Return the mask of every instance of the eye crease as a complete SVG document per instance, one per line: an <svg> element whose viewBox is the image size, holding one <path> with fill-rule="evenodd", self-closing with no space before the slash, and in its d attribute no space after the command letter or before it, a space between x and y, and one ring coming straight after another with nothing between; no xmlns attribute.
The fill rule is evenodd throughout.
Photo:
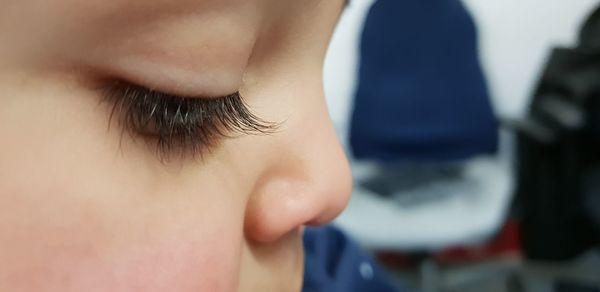
<svg viewBox="0 0 600 292"><path fill-rule="evenodd" d="M230 138L240 134L271 134L277 129L277 124L268 122L256 116L248 107L239 92L218 98L187 98L157 91L127 82L119 81L102 88L105 99L112 107L109 120L109 127L112 120L117 119L122 129L122 133L127 132L132 138L141 137L155 146L156 153L161 160L168 160L174 154L198 156L212 149L224 138Z"/></svg>

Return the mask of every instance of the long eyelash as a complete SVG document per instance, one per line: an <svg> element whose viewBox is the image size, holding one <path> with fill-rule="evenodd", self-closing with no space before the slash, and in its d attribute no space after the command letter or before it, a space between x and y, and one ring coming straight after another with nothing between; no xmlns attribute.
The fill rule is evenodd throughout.
<svg viewBox="0 0 600 292"><path fill-rule="evenodd" d="M252 113L238 92L227 96L216 98L188 98L167 94L124 82L116 82L104 88L106 100L113 104L108 126L116 115L119 119L123 132L127 132L134 138L138 135L146 136L156 143L157 154L161 160L167 159L174 153L200 155L205 151L209 151L223 138L229 138L236 134L267 134L272 133L277 129L277 124L267 122ZM150 126L155 133L144 133Z"/></svg>

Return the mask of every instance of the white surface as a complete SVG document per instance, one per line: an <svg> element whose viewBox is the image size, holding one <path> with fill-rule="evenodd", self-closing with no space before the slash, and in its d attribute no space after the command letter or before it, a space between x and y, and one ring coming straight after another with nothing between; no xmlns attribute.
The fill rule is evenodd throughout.
<svg viewBox="0 0 600 292"><path fill-rule="evenodd" d="M350 5L343 14L332 41L326 59L324 73L325 90L330 114L337 132L340 136L342 143L346 143L348 124L352 101L356 86L356 80L359 55L359 49L360 35L362 31L362 26L368 10L374 1L372 0L352 0Z"/></svg>
<svg viewBox="0 0 600 292"><path fill-rule="evenodd" d="M504 218L510 199L508 195L512 189L512 182L509 175L508 165L494 158L480 158L470 162L463 178L452 182L446 182L442 185L433 185L420 189L425 198L428 192L437 192L441 186L449 193L445 198L407 207L387 199L383 199L361 188L355 188L349 205L345 212L337 219L336 223L356 238L364 245L369 248L391 250L434 250L453 245L478 242L495 232Z"/></svg>

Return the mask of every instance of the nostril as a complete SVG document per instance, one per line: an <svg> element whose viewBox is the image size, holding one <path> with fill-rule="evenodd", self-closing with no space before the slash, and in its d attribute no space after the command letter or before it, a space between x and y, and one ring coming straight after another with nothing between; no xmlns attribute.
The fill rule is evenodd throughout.
<svg viewBox="0 0 600 292"><path fill-rule="evenodd" d="M305 225L320 225L328 223L341 213L348 201L351 185L350 179L339 176L337 180L311 179L301 180L279 177L271 178L255 191L248 204L244 223L246 236L257 242L271 242Z"/></svg>
<svg viewBox="0 0 600 292"><path fill-rule="evenodd" d="M316 201L311 198L311 191L309 185L304 182L292 179L279 177L275 177L269 179L253 193L247 207L245 219L245 231L247 236L258 242L267 242L274 241L288 233L300 227L313 218L318 212L318 206L315 205Z"/></svg>

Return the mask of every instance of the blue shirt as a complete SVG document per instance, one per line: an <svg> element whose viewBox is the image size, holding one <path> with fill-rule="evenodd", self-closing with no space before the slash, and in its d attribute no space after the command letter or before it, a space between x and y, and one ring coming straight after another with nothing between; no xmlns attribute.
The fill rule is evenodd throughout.
<svg viewBox="0 0 600 292"><path fill-rule="evenodd" d="M320 228L308 228L304 234L305 257L305 271L303 292L401 292L408 291L396 286L391 279L369 254L359 247L357 243L351 240L339 230L333 227L324 227Z"/></svg>

